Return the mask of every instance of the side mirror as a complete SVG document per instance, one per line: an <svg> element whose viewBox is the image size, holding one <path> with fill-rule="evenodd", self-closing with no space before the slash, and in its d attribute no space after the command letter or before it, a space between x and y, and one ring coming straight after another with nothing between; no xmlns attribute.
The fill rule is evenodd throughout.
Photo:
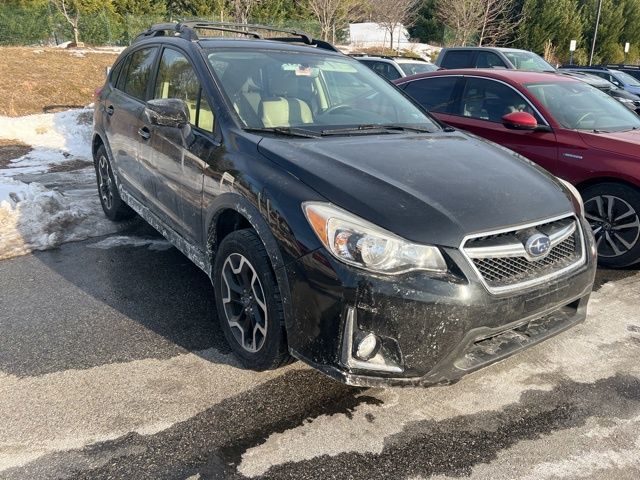
<svg viewBox="0 0 640 480"><path fill-rule="evenodd" d="M502 118L503 124L506 128L510 129L519 130L536 130L538 127L537 121L534 116L526 112L514 112L503 116Z"/></svg>
<svg viewBox="0 0 640 480"><path fill-rule="evenodd" d="M181 128L189 124L189 120L190 116L188 107L182 99L170 98L168 99L158 99L150 100L146 103L145 114L151 124L155 125L168 127Z"/></svg>

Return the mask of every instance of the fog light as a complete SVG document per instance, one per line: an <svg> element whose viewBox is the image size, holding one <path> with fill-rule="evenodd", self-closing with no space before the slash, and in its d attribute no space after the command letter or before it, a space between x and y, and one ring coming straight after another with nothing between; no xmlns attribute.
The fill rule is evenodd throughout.
<svg viewBox="0 0 640 480"><path fill-rule="evenodd" d="M379 347L379 343L377 337L372 333L361 332L356 336L355 343L355 357L361 360L367 361L372 358L377 354Z"/></svg>

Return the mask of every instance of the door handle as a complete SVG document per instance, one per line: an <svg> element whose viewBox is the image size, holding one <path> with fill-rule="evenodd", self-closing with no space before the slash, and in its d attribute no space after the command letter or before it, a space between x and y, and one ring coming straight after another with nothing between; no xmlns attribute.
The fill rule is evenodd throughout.
<svg viewBox="0 0 640 480"><path fill-rule="evenodd" d="M110 105L105 108L106 113L110 116L113 115L114 111L114 109L113 105Z"/></svg>
<svg viewBox="0 0 640 480"><path fill-rule="evenodd" d="M149 139L151 134L149 129L145 126L143 127L142 127L138 130L138 134L145 140L147 140Z"/></svg>

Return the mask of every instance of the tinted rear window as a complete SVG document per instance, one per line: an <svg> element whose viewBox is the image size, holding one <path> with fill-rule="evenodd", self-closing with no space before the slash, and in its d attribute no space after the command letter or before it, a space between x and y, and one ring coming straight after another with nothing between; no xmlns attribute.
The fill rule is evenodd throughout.
<svg viewBox="0 0 640 480"><path fill-rule="evenodd" d="M449 112L453 103L453 97L454 89L459 77L436 77L432 78L414 81L408 84L403 90L429 111L445 113Z"/></svg>
<svg viewBox="0 0 640 480"><path fill-rule="evenodd" d="M467 68L473 68L472 59L475 51L469 50L453 50L451 51L445 52L445 56L442 62L441 66L446 69Z"/></svg>

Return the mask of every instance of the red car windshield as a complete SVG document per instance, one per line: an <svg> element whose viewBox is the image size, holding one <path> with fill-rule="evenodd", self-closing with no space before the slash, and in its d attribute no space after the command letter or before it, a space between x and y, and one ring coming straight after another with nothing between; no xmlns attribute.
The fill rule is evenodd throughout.
<svg viewBox="0 0 640 480"><path fill-rule="evenodd" d="M545 107L564 128L575 130L606 132L640 129L640 117L631 111L609 95L583 82L535 82L524 85Z"/></svg>

